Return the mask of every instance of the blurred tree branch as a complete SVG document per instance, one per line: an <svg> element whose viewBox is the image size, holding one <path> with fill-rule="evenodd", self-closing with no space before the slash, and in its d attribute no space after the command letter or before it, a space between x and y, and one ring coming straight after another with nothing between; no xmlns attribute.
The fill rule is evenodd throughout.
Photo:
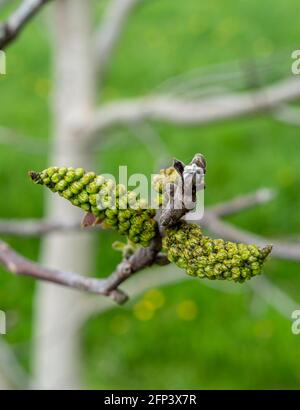
<svg viewBox="0 0 300 410"><path fill-rule="evenodd" d="M45 139L31 137L31 136L21 134L16 130L0 126L0 144L10 145L16 150L18 150L27 154L36 155L40 155L45 154L49 151L49 146L48 141L45 141Z"/></svg>
<svg viewBox="0 0 300 410"><path fill-rule="evenodd" d="M90 123L86 125L86 134L92 138L98 133L118 125L124 125L133 124L145 120L155 120L177 124L194 125L198 125L210 123L218 121L236 118L267 110L271 111L285 103L300 98L300 83L299 79L289 78L264 87L254 91L249 91L238 93L231 93L205 98L198 100L160 95L153 95L109 103L99 108L96 112Z"/></svg>
<svg viewBox="0 0 300 410"><path fill-rule="evenodd" d="M27 388L30 384L30 378L23 368L20 364L11 346L2 338L0 338L0 366L4 379L8 384L7 388L13 388L22 389ZM1 373L0 375L0 382L1 380ZM1 385L0 388L1 391Z"/></svg>
<svg viewBox="0 0 300 410"><path fill-rule="evenodd" d="M281 259L293 260L299 262L300 260L300 245L293 243L284 242L263 237L260 236L247 231L240 228L237 228L231 224L223 221L217 216L212 212L207 212L201 222L201 226L205 227L213 234L235 242L242 242L247 244L251 244L255 243L259 246L266 246L268 243L273 245L272 255L277 257Z"/></svg>
<svg viewBox="0 0 300 410"><path fill-rule="evenodd" d="M99 28L95 34L95 44L96 64L97 74L99 79L102 80L109 61L120 39L124 27L129 17L135 6L143 0L111 0L103 17Z"/></svg>
<svg viewBox="0 0 300 410"><path fill-rule="evenodd" d="M228 201L216 205L209 208L209 211L218 217L223 217L235 214L255 206L264 204L274 199L277 193L276 190L268 188L261 188L256 191L249 194L239 196Z"/></svg>
<svg viewBox="0 0 300 410"><path fill-rule="evenodd" d="M78 223L58 221L52 221L44 219L25 219L21 220L9 219L0 219L0 233L7 235L14 235L23 237L40 236L46 235L55 232L64 232L78 230L82 228L80 221ZM99 230L102 228L98 225L94 227L93 226L93 230Z"/></svg>
<svg viewBox="0 0 300 410"><path fill-rule="evenodd" d="M300 111L298 107L295 107L287 104L277 108L279 109L274 112L274 118L277 120L290 125L300 126Z"/></svg>
<svg viewBox="0 0 300 410"><path fill-rule="evenodd" d="M20 32L24 27L38 12L45 4L52 0L23 0L20 6L11 15L5 22L0 25L0 49L4 49L17 37Z"/></svg>

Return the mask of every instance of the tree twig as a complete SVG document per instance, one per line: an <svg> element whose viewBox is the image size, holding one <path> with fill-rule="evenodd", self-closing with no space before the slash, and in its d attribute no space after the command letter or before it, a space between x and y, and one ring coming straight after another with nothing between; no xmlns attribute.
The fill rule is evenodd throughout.
<svg viewBox="0 0 300 410"><path fill-rule="evenodd" d="M135 124L130 127L130 130L140 142L142 142L147 149L153 157L155 163L154 166L154 172L166 166L169 162L172 156L171 156L165 143L159 134L151 125L150 123L143 121L145 122Z"/></svg>
<svg viewBox="0 0 300 410"><path fill-rule="evenodd" d="M262 276L256 281L249 281L248 286L268 304L278 311L281 315L290 320L291 318L291 313L299 308L299 303L296 301L277 286L270 280L266 276Z"/></svg>
<svg viewBox="0 0 300 410"><path fill-rule="evenodd" d="M0 234L4 234L25 237L37 236L41 236L49 234L53 232L62 232L78 230L82 229L80 222L76 223L71 223L59 221L48 221L44 219L23 219L19 220L13 219L0 219ZM101 230L100 224L95 226L90 229L97 230Z"/></svg>
<svg viewBox="0 0 300 410"><path fill-rule="evenodd" d="M58 284L79 290L110 297L119 304L126 302L128 298L126 294L117 288L118 286L130 277L134 273L147 267L157 262L162 264L162 256L158 255L161 249L161 240L159 235L148 248L140 248L127 260L122 261L118 266L115 272L105 279L100 279L82 276L72 272L65 272L47 268L29 260L16 252L5 242L0 240L0 264L4 266L8 271L17 275L27 276L33 278Z"/></svg>
<svg viewBox="0 0 300 410"><path fill-rule="evenodd" d="M0 49L5 49L18 35L27 23L27 22L31 20L43 6L51 0L23 0L21 4L17 10L8 18L8 20L0 25Z"/></svg>
<svg viewBox="0 0 300 410"><path fill-rule="evenodd" d="M100 26L95 35L95 49L97 69L98 78L102 79L103 76L109 61L121 35L122 31L129 16L135 6L142 0L111 0L101 22Z"/></svg>
<svg viewBox="0 0 300 410"><path fill-rule="evenodd" d="M276 110L275 111L273 117L277 120L287 124L296 126L300 126L300 120L299 115L300 111L298 107L294 107L286 104L286 105L281 106Z"/></svg>
<svg viewBox="0 0 300 410"><path fill-rule="evenodd" d="M210 212L219 217L223 217L235 214L252 207L259 205L264 204L274 199L277 193L276 190L268 188L262 188L249 194L239 196L228 201L210 207L209 210Z"/></svg>
<svg viewBox="0 0 300 410"><path fill-rule="evenodd" d="M118 288L118 286L126 280L133 274L148 267L153 265L156 261L161 261L161 255L157 256L161 249L161 238L159 233L148 248L139 248L129 259L125 259L118 265L116 270L106 279L106 290L111 291Z"/></svg>
<svg viewBox="0 0 300 410"><path fill-rule="evenodd" d="M35 138L30 136L26 136L21 134L15 130L3 127L0 127L0 144L8 145L19 151L24 152L28 155L28 154L33 155L39 155L46 154L49 149L49 145L47 140L39 138Z"/></svg>
<svg viewBox="0 0 300 410"><path fill-rule="evenodd" d="M284 103L300 98L300 79L290 78L262 88L258 90L238 93L230 93L222 95L195 100L155 95L126 100L118 102L108 103L97 110L94 117L87 126L87 134L93 139L96 133L102 131L106 130L114 126L130 124L146 120L155 120L178 124L192 125L196 124L199 125L224 120L236 118L266 110L272 110Z"/></svg>
<svg viewBox="0 0 300 410"><path fill-rule="evenodd" d="M3 241L0 241L0 264L4 266L8 271L17 275L26 276L54 283L76 289L110 297L118 303L122 303L127 300L127 296L122 292L118 290L112 290L112 281L109 279L99 279L82 276L72 272L64 272L40 266L39 264L33 262L14 251L8 244Z"/></svg>
<svg viewBox="0 0 300 410"><path fill-rule="evenodd" d="M273 245L272 255L282 259L293 260L299 262L300 260L300 245L293 243L284 242L260 236L239 228L237 228L231 224L222 220L212 212L206 211L204 218L200 221L200 225L208 229L213 234L228 240L249 244L254 244L263 247L269 244Z"/></svg>

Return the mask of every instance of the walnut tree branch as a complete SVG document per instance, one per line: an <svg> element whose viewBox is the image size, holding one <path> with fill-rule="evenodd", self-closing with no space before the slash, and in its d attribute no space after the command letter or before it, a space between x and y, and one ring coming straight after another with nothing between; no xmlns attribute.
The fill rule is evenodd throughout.
<svg viewBox="0 0 300 410"><path fill-rule="evenodd" d="M102 79L102 78L107 67L108 63L121 35L126 22L130 14L136 5L142 1L140 0L111 0L103 17L100 26L95 35L95 50L97 69L98 78Z"/></svg>
<svg viewBox="0 0 300 410"><path fill-rule="evenodd" d="M250 244L254 244L263 247L269 244L273 245L272 255L282 259L291 260L300 262L300 247L298 244L285 242L263 237L248 231L238 228L227 222L223 221L216 215L212 212L207 211L205 214L203 219L199 222L201 226L207 228L211 233L228 240Z"/></svg>
<svg viewBox="0 0 300 410"><path fill-rule="evenodd" d="M286 104L279 107L274 113L274 118L277 120L289 125L300 126L299 109L300 108L296 107Z"/></svg>
<svg viewBox="0 0 300 410"><path fill-rule="evenodd" d="M190 125L200 125L218 121L232 119L259 112L269 110L273 110L284 103L295 100L300 99L300 79L290 78L256 90L237 93L231 93L195 100L183 98L170 97L162 95L153 95L116 102L108 103L97 110L92 120L87 125L86 130L87 138L94 139L97 133L109 129L114 126L131 124L146 120L152 120L163 121L168 123Z"/></svg>
<svg viewBox="0 0 300 410"><path fill-rule="evenodd" d="M41 236L49 234L53 232L62 232L73 231L82 229L80 222L76 223L70 223L63 221L52 221L44 219L0 219L0 234L13 235L22 237ZM94 225L91 229L96 230L100 230L102 226L98 225Z"/></svg>
<svg viewBox="0 0 300 410"><path fill-rule="evenodd" d="M24 27L37 13L43 6L51 0L24 0L18 9L16 9L6 21L0 25L0 49L4 49L17 37L20 32Z"/></svg>
<svg viewBox="0 0 300 410"><path fill-rule="evenodd" d="M228 201L224 201L223 203L219 204L209 207L209 211L215 215L219 217L223 217L235 214L252 207L259 205L264 204L272 200L276 195L276 190L268 188L261 188L256 191L246 195L242 195L234 198Z"/></svg>
<svg viewBox="0 0 300 410"><path fill-rule="evenodd" d="M161 238L159 234L155 237L150 246L146 248L139 248L129 259L125 259L118 265L116 270L106 279L106 284L108 291L111 291L118 288L119 285L126 280L133 274L146 268L151 266L157 262L161 264L162 258L160 253L162 245L161 244Z"/></svg>
<svg viewBox="0 0 300 410"><path fill-rule="evenodd" d="M161 247L161 239L158 235L148 248L140 248L128 259L121 262L118 266L115 272L105 279L100 279L82 276L72 272L65 272L44 267L24 257L15 251L5 242L0 240L0 265L3 265L8 271L17 275L26 276L37 279L50 282L83 291L109 297L119 304L122 304L127 301L128 297L125 293L118 289L118 286L130 277L131 275L156 263L162 264L166 262L160 253Z"/></svg>
<svg viewBox="0 0 300 410"><path fill-rule="evenodd" d="M65 272L40 266L38 263L33 262L14 251L8 244L0 240L0 264L4 266L8 271L17 275L27 276L33 278L54 283L76 289L110 297L119 304L123 303L127 300L127 296L123 292L113 288L113 281L109 279L99 279L82 276L72 272Z"/></svg>

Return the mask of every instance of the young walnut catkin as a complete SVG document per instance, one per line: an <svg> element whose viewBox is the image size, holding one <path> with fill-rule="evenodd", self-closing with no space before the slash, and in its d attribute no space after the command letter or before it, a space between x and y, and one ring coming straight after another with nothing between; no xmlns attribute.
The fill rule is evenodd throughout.
<svg viewBox="0 0 300 410"><path fill-rule="evenodd" d="M135 192L126 190L124 185L116 185L113 181L93 172L87 172L81 168L51 167L39 172L30 171L29 175L34 183L47 186L52 192L56 192L64 198L70 201L73 205L93 214L99 223L117 230L121 234L126 235L132 243L145 247L149 246L158 231L158 225L154 218L157 211L147 208L147 203L142 199L138 198ZM237 282L243 282L261 273L262 267L273 247L260 248L255 245L238 244L218 239L212 239L203 235L199 225L189 224L184 221L180 221L175 225L165 230L163 241L163 249L166 253L169 261L186 270L187 274L193 276L201 278L229 280ZM158 175L154 182L155 190L163 197L163 188L166 183L175 182L177 177L175 168L169 168Z"/></svg>
<svg viewBox="0 0 300 410"><path fill-rule="evenodd" d="M188 275L201 278L228 280L238 282L243 282L261 273L262 267L267 257L272 249L271 245L261 249L255 245L235 244L237 243L227 242L221 239L212 239L203 235L199 226L181 221L176 227L167 230L163 242L163 247L167 254L169 261L174 263L179 267L185 269Z"/></svg>
<svg viewBox="0 0 300 410"><path fill-rule="evenodd" d="M105 178L92 172L87 172L82 168L51 167L39 172L30 171L29 175L35 183L47 186L52 192L56 192L61 196L82 209L95 215L100 222L105 226L115 229L121 234L125 235L134 243L147 247L155 236L157 231L157 222L153 219L156 213L155 210L147 208L147 204L144 200L138 199L135 192L126 190L124 185L117 185L110 179Z"/></svg>

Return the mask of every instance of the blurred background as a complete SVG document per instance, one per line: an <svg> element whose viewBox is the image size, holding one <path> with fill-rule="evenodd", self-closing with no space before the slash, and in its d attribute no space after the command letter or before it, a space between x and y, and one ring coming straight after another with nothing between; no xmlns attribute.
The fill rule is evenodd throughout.
<svg viewBox="0 0 300 410"><path fill-rule="evenodd" d="M93 76L91 68L97 58L97 47L90 51L87 40L101 48L102 30L107 29L122 6L120 1L53 0L24 30L18 39L7 48L7 75L0 78L0 219L17 220L72 215L69 221L80 221L82 214L44 195L44 191L29 182L26 171L66 162L92 169L98 172L118 174L118 165L127 165L129 173L141 172L149 176L163 166L170 164L174 156L188 163L196 152L204 153L208 163L205 201L208 206L266 187L277 190L273 201L227 218L230 223L259 235L295 243L300 242L300 160L299 118L296 100L281 110L259 112L216 122L188 125L148 119L107 128L96 134L87 148L71 136L70 123L92 109L109 103L151 94L196 101L224 95L240 95L274 85L291 77L291 52L299 47L299 30L296 21L299 5L297 0L202 2L197 1L145 0L131 2L122 19L116 22L120 30L107 64ZM117 389L189 389L193 388L250 389L298 389L300 384L300 336L292 335L292 309L300 309L300 287L299 262L273 258L265 265L264 276L268 281L255 286L190 280L174 267L153 268L130 281L131 300L121 308L97 298L13 275L0 268L0 309L7 313L7 334L0 337L0 371L3 387ZM119 236L113 233L53 233L46 237L21 237L1 232L1 238L30 259L100 277L110 275L121 256L110 247ZM6 19L21 2L11 1L0 4L1 21ZM151 282L144 290L143 279Z"/></svg>

